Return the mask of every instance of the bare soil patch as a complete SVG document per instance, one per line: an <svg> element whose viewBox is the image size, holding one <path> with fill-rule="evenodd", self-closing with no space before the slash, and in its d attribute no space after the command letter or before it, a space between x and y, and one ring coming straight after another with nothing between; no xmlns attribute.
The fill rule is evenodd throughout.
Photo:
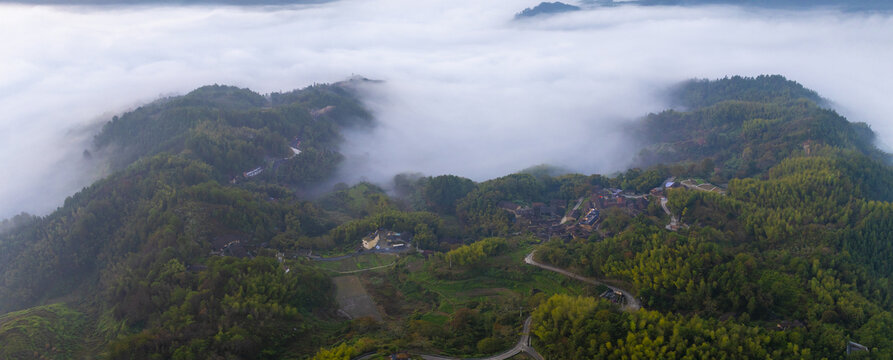
<svg viewBox="0 0 893 360"><path fill-rule="evenodd" d="M336 287L336 301L338 302L340 309L352 319L363 317L371 317L381 322L382 318L375 303L366 291L360 280L357 276L352 275L350 276L344 276L336 277L332 279Z"/></svg>

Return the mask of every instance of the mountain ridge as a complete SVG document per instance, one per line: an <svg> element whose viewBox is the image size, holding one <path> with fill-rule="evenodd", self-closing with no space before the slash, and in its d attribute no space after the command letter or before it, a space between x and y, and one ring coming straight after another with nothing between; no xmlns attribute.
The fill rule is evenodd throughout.
<svg viewBox="0 0 893 360"><path fill-rule="evenodd" d="M746 354L785 357L838 354L843 336L856 336L878 354L893 354L893 343L871 335L874 329L893 325L890 309L893 302L893 246L884 238L893 232L893 171L874 144L870 127L852 123L824 106L818 94L778 76L687 81L673 90L679 109L646 115L634 130L644 141L644 165L613 176L552 173L544 166L478 183L454 175L395 177L401 197L392 197L373 184L346 185L313 202L294 193L328 178L341 157L336 151L343 128L374 126L374 120L347 83L320 85L267 97L236 87L211 86L145 106L112 119L97 137L97 151L121 151L112 175L67 198L62 207L48 216L21 220L0 236L0 312L25 311L3 316L41 319L63 314L68 324L93 334L62 354L36 348L32 350L55 359L74 355L132 358L170 357L307 358L322 348L360 344L385 351L395 348L447 348L470 357L494 351L510 337L518 305L530 300L536 349L551 358L594 357L649 347L642 330L625 326L633 319L696 329L707 323L734 334L756 332L768 338ZM547 235L536 253L538 261L623 283L650 309L642 314L621 314L604 300L576 300L559 295L552 300L505 285L494 292L516 307L504 313L505 304L477 299L460 306L417 281L458 281L491 273L511 284L526 280L501 258L507 252L524 252L560 225L548 223L563 216L572 230L560 236ZM359 239L380 229L405 234L426 254L401 256L390 270L364 278L386 316L380 325L339 319L331 272L302 253L360 257ZM599 316L579 315L580 321L562 327L567 344L588 344L586 325L601 329L597 341L618 346L577 351L562 347L548 326L536 326L579 307L604 310ZM666 187L668 177L724 185L721 192ZM672 338L681 346L709 358L734 347L696 348L691 339ZM35 327L47 339L70 339L70 326L57 330ZM784 321L806 324L776 333L764 329ZM574 205L583 207L596 225L586 230ZM663 227L671 216L686 226L671 231ZM380 329L381 325L404 329L410 339ZM0 330L0 338L19 339L12 330ZM616 341L633 336L628 348ZM793 341L806 352L785 347ZM458 286L461 293L480 290ZM660 196L667 197L665 215Z"/></svg>

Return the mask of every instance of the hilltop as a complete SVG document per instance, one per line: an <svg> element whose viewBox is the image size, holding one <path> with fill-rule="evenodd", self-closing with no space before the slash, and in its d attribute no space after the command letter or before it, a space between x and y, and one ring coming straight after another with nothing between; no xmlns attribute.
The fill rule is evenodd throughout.
<svg viewBox="0 0 893 360"><path fill-rule="evenodd" d="M715 80L692 80L679 85L673 91L672 101L678 109L648 115L634 129L635 137L645 145L638 155L638 165L648 166L660 163L697 162L709 159L710 167L720 170L705 169L704 175L722 183L734 177L746 177L764 172L787 157L810 154L823 148L833 148L853 150L872 158L889 161L889 156L876 149L874 145L875 136L866 123L852 123L825 105L825 101L814 92L793 81L775 75L752 78L734 77Z"/></svg>
<svg viewBox="0 0 893 360"><path fill-rule="evenodd" d="M330 281L317 270L299 263L282 264L269 256L284 233L293 239L319 235L332 226L329 217L314 205L297 197L293 189L308 187L329 177L342 157L336 150L343 127L370 126L371 117L351 93L359 80L319 86L264 97L249 90L217 85L204 87L183 96L162 99L111 119L95 137L96 153L107 153L115 173L68 198L59 210L0 235L0 311L7 312L47 303L67 303L78 318L86 318L80 350L62 354L141 354L150 349L185 352L248 355L260 353L280 354L284 351L313 351L321 322L334 317ZM232 312L224 300L242 302L240 310ZM261 288L243 288L244 283L263 284ZM241 338L242 345L234 346L232 338Z"/></svg>
<svg viewBox="0 0 893 360"><path fill-rule="evenodd" d="M580 7L559 2L543 2L532 8L527 8L515 15L515 20L538 16L568 12L576 11L580 10Z"/></svg>

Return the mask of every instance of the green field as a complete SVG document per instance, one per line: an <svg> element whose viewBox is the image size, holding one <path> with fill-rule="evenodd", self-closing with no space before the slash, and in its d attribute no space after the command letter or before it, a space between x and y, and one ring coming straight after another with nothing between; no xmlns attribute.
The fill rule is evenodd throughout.
<svg viewBox="0 0 893 360"><path fill-rule="evenodd" d="M432 264L425 264L426 270L409 272L408 278L423 289L437 294L440 306L435 311L448 314L473 302L480 302L488 300L505 301L512 298L525 303L535 292L550 295L561 293L579 295L587 292L585 284L567 278L562 275L540 269L524 263L523 258L534 248L528 244L512 249L509 253L487 259L487 267L479 269L465 269L457 270L459 278L453 280L438 278L428 267ZM410 262L425 262L420 256L406 260Z"/></svg>

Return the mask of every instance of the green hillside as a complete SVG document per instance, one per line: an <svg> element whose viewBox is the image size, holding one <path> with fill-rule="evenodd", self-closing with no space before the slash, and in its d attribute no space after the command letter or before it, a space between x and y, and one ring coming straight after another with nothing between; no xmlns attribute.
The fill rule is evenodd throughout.
<svg viewBox="0 0 893 360"><path fill-rule="evenodd" d="M289 145L299 140L302 153L292 161L278 163L271 176L284 183L308 184L328 177L341 157L335 149L340 141L340 127L371 126L371 116L352 96L353 86L368 80L356 79L331 85L318 85L286 93L273 93L267 98L247 89L216 85L202 87L182 96L159 100L114 118L102 127L102 131L95 136L96 151L108 153L114 169L121 169L142 157L164 153L185 155L212 165L217 175L234 176L277 159L291 156Z"/></svg>
<svg viewBox="0 0 893 360"><path fill-rule="evenodd" d="M81 349L84 338L85 322L84 315L62 304L53 304L10 313L0 316L0 358L7 359L74 359L76 353Z"/></svg>
<svg viewBox="0 0 893 360"><path fill-rule="evenodd" d="M556 175L546 166L478 183L458 176L396 175L390 194L376 184L341 185L311 200L302 195L330 178L341 159L338 149L344 129L376 126L354 94L362 79L264 96L235 87L206 86L181 97L165 98L114 118L95 136L96 153L107 156L114 173L68 198L60 209L44 217L21 216L4 222L0 238L0 320L0 358L221 359L342 359L372 351L381 356L404 352L481 358L513 347L529 315L533 348L548 359L636 358L842 358L848 340L870 348L854 357L893 357L893 211L893 173L887 155L874 148L872 131L831 111L816 93L780 76L688 81L677 86L670 97L680 108L646 116L631 131L642 141L639 166L613 176L573 174ZM361 252L361 239L375 231L401 237L422 251ZM617 305L606 284L629 292L645 309ZM578 274L573 278L523 261L530 253L536 261ZM363 305L361 316L351 317L351 300Z"/></svg>
<svg viewBox="0 0 893 360"><path fill-rule="evenodd" d="M265 98L247 90L217 86L201 88L185 96L162 100L112 119L95 138L98 149L116 151L112 163L125 168L71 196L58 211L0 234L0 312L12 311L46 303L71 302L71 306L104 318L103 324L91 318L87 341L104 343L111 358L141 358L158 353L164 358L194 354L270 358L287 352L310 353L325 336L318 328L334 317L331 284L326 276L296 260L275 261L276 243L321 235L334 225L318 206L297 198L291 187L312 185L328 177L341 158L335 149L343 127L369 125L369 116L350 94L352 83L340 83L273 95L278 101L274 107ZM266 170L251 178L241 173L256 167ZM301 152L295 156L289 148L297 137ZM319 114L313 113L325 107L346 109ZM81 345L66 338L69 349Z"/></svg>
<svg viewBox="0 0 893 360"><path fill-rule="evenodd" d="M893 342L882 334L893 328L893 273L890 266L893 231L891 199L891 171L886 155L873 148L871 131L861 124L852 124L832 111L818 107L813 96L792 98L806 94L799 85L790 82L772 81L793 89L769 88L762 94L751 86L738 87L736 83L760 84L768 79L735 79L686 83L681 91L699 94L691 104L710 98L687 112L670 111L646 117L644 121L658 147L670 150L650 155L680 163L656 166L667 175L712 177L729 183L725 194L681 188L668 190L668 209L686 226L675 232L663 229L669 218L658 210L627 218L618 234L597 242L580 238L569 242L551 241L538 253L544 261L571 268L594 277L614 279L632 287L647 307L660 313L624 315L612 320L591 315L571 325L571 335L590 327L603 328L602 345L585 349L582 353L572 347L551 347L545 352L557 358L638 356L676 358L685 354L703 357L840 358L849 338L870 347L874 358L893 357ZM557 309L544 317L556 316L564 307L597 306L571 299L555 299ZM588 338L572 338L581 346ZM545 340L558 335L544 331ZM712 166L700 166L706 157ZM703 347L701 340L715 345ZM691 331L679 337L678 331Z"/></svg>
<svg viewBox="0 0 893 360"><path fill-rule="evenodd" d="M697 162L708 158L719 171L707 168L708 176L716 176L716 181L725 182L734 177L752 176L763 172L789 156L808 155L827 147L857 151L872 158L889 159L888 155L880 153L873 145L874 134L865 123L852 123L832 110L824 107L818 94L778 75L753 78L732 77L713 81L695 80L681 84L673 92L674 101L685 110L668 110L655 114L650 114L637 126L635 133L645 146L639 154L639 162L642 166L680 162Z"/></svg>

